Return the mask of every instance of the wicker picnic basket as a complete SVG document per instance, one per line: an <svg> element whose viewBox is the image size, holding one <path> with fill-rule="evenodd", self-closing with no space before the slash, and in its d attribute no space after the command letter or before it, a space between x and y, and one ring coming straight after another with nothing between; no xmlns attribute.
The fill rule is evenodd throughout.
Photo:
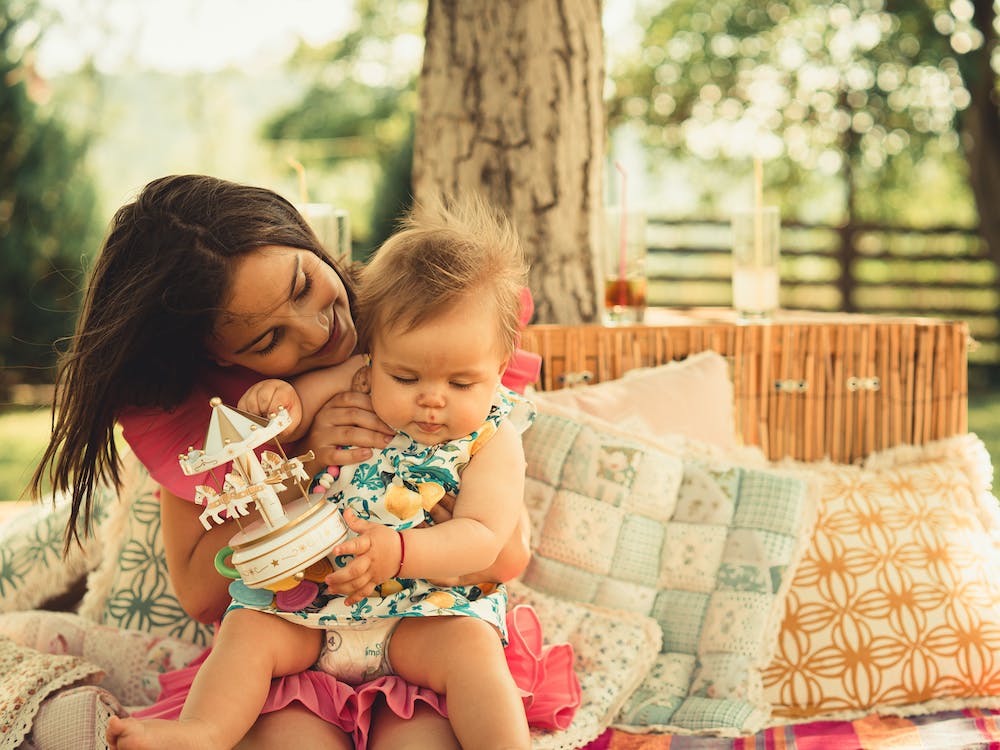
<svg viewBox="0 0 1000 750"><path fill-rule="evenodd" d="M544 363L537 387L544 390L617 378L631 368L659 365L711 348L729 359L735 392L736 429L745 444L761 446L770 458L790 457L810 461L826 457L838 462L851 462L874 451L902 444L921 444L967 431L967 355L970 339L965 322L920 318L894 318L856 315L783 312L767 323L742 324L727 310L702 310L685 312L653 311L647 324L627 327L532 325L523 333L522 346L541 355Z"/></svg>

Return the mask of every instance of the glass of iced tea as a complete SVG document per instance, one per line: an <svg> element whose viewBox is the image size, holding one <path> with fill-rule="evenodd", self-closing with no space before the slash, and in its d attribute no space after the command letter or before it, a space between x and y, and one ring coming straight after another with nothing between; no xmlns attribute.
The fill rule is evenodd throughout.
<svg viewBox="0 0 1000 750"><path fill-rule="evenodd" d="M603 321L605 325L628 325L642 322L647 304L646 258L647 254L646 231L646 214L640 211L627 211L623 213L620 208L608 208L605 215L604 270L604 304Z"/></svg>

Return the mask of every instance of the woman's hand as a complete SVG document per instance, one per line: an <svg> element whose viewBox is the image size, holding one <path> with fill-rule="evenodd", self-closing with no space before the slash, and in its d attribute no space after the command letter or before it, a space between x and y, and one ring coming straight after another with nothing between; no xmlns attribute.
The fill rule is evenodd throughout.
<svg viewBox="0 0 1000 750"><path fill-rule="evenodd" d="M312 449L321 465L347 465L361 462L371 457L374 449L382 450L391 440L396 433L381 421L372 410L371 399L367 394L351 391L344 391L333 396L318 412L307 435L300 443L303 448ZM348 449L342 446L357 446Z"/></svg>

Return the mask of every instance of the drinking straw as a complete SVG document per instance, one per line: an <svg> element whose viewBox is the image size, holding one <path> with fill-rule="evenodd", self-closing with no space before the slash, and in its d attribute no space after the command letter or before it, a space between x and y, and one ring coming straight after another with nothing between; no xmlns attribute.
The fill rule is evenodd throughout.
<svg viewBox="0 0 1000 750"><path fill-rule="evenodd" d="M628 293L626 277L627 243L627 173L621 162L615 160L615 167L620 175L620 194L619 205L620 209L619 228L619 269L617 291L618 305L628 305Z"/></svg>
<svg viewBox="0 0 1000 750"><path fill-rule="evenodd" d="M760 157L755 157L754 162L754 249L755 267L760 268L763 264L763 222L762 213L763 207L762 186L763 182L762 173L762 161Z"/></svg>
<svg viewBox="0 0 1000 750"><path fill-rule="evenodd" d="M309 203L307 185L304 166L297 160L293 157L288 156L287 160L288 164L295 170L298 176L300 200L304 208Z"/></svg>

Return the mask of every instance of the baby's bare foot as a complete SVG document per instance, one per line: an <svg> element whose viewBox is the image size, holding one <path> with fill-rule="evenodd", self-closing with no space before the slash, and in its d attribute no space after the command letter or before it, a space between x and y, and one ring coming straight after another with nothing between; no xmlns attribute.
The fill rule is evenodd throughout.
<svg viewBox="0 0 1000 750"><path fill-rule="evenodd" d="M107 727L106 738L111 750L211 750L216 746L211 739L211 727L203 721L191 720L168 721L164 720L139 720L130 718L124 719L112 717Z"/></svg>

